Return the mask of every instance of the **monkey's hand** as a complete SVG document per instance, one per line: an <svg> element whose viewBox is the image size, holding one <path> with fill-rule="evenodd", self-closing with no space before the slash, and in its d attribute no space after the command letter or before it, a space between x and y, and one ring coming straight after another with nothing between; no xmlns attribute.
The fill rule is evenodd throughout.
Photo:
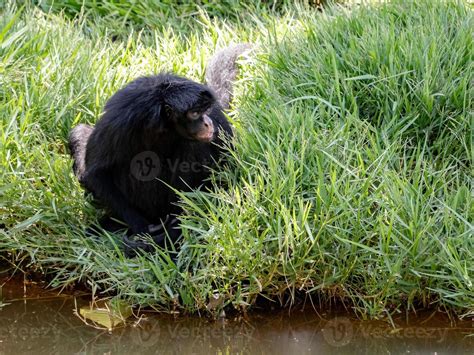
<svg viewBox="0 0 474 355"><path fill-rule="evenodd" d="M148 232L150 235L154 235L154 234L158 233L164 229L163 224L149 224L148 227Z"/></svg>
<svg viewBox="0 0 474 355"><path fill-rule="evenodd" d="M152 244L163 247L166 247L166 240L170 240L173 244L181 235L181 231L177 218L168 216L161 224L148 224L146 232L129 235L124 236L125 253L127 257L131 257L135 256L141 252L153 252L156 246ZM154 241L151 243L149 236Z"/></svg>

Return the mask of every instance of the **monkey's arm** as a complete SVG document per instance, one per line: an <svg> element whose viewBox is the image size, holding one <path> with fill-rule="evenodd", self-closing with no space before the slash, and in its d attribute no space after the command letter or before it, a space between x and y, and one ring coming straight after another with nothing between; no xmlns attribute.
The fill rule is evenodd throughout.
<svg viewBox="0 0 474 355"><path fill-rule="evenodd" d="M149 232L149 221L132 205L127 197L116 185L117 178L127 175L130 164L130 150L143 141L143 131L152 128L152 123L157 126L161 125L160 107L158 98L153 88L153 80L147 76L135 80L124 88L115 93L107 102L103 116L97 123L91 134L87 143L85 158L85 172L83 182L86 189L93 193L95 197L108 207L128 225L134 233Z"/></svg>
<svg viewBox="0 0 474 355"><path fill-rule="evenodd" d="M121 120L111 112L107 112L97 124L89 139L87 144L85 160L87 168L83 178L83 184L85 188L93 194L95 198L111 209L113 213L127 223L134 233L139 233L148 232L149 221L133 206L116 184L117 177L128 173L129 159L128 148L133 140L137 139L128 128L126 122L115 122Z"/></svg>

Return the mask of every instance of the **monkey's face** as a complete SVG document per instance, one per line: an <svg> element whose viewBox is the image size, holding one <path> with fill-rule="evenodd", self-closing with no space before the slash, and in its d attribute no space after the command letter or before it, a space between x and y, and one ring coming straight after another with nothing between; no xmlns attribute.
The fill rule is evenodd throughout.
<svg viewBox="0 0 474 355"><path fill-rule="evenodd" d="M216 131L213 121L210 117L210 109L202 110L204 109L192 109L174 118L175 130L184 138L207 143L212 141L214 139Z"/></svg>
<svg viewBox="0 0 474 355"><path fill-rule="evenodd" d="M189 80L183 79L167 83L162 89L164 94L163 99L166 111L166 121L172 124L172 128L177 134L185 139L207 143L212 141L216 135L217 129L214 123L212 110L216 102L216 98L210 89L203 85Z"/></svg>

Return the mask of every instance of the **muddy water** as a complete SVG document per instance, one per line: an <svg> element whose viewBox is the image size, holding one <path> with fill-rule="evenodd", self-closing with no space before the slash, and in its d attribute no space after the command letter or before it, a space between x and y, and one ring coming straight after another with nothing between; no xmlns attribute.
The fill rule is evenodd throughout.
<svg viewBox="0 0 474 355"><path fill-rule="evenodd" d="M474 326L472 320L452 323L442 315L425 314L410 318L410 322L397 318L395 329L384 322L360 322L345 314L335 315L309 309L302 311L265 313L255 312L245 319L231 319L212 321L195 317L177 317L148 314L136 326L132 324L110 332L93 328L84 324L73 312L76 307L87 303L88 297L58 297L52 294L27 291L32 286L21 287L17 284L2 289L3 307L0 301L0 354L69 354L73 353L128 354L176 353L180 354L245 353L294 354L306 353L331 354L356 354L360 353L375 354L392 353L474 354Z"/></svg>

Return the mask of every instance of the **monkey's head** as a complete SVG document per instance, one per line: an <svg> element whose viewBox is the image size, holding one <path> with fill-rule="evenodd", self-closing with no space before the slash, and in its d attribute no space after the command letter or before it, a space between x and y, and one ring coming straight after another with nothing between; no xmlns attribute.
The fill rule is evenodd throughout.
<svg viewBox="0 0 474 355"><path fill-rule="evenodd" d="M212 118L211 112L216 101L215 97L211 90L204 85L186 79L175 82L173 82L165 89L165 110L168 122L171 122L176 132L183 138L207 143L213 141L217 133L217 129Z"/></svg>

